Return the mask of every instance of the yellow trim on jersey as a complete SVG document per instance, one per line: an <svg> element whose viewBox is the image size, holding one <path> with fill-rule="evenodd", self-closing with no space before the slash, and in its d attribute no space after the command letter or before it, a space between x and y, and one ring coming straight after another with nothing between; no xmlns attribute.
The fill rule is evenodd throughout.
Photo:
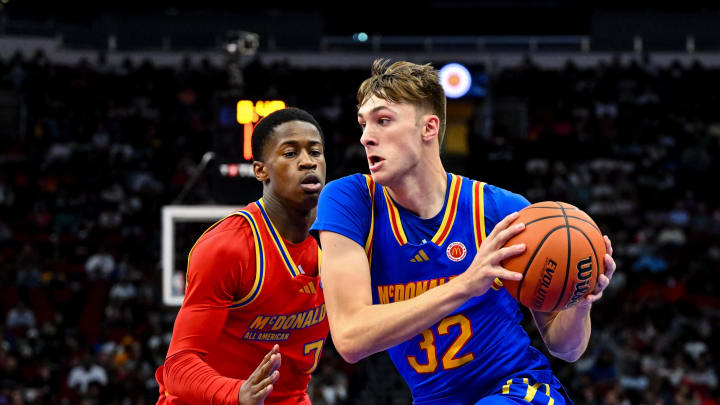
<svg viewBox="0 0 720 405"><path fill-rule="evenodd" d="M533 402L538 391L541 387L545 387L545 395L549 398L548 405L554 405L554 400L551 395L550 386L545 383L536 382L531 385L528 378L524 378L520 379L513 379L507 380L507 383L503 386L501 391L503 395L509 395L510 391L510 386L514 384L518 385L522 384L526 386L519 389L525 388L526 392L525 391L524 401L531 403Z"/></svg>
<svg viewBox="0 0 720 405"><path fill-rule="evenodd" d="M194 250L198 243L206 233L213 229L220 223L229 217L238 215L244 217L249 223L254 237L254 241L256 262L256 271L254 283L248 294L239 300L233 301L230 308L235 308L246 305L253 301L258 296L263 284L264 274L264 250L255 225L254 219L250 213L246 211L237 211L227 215L221 219L217 221L203 232L191 249L188 255L188 270L190 263L191 257ZM188 281L186 272L186 287Z"/></svg>
<svg viewBox="0 0 720 405"><path fill-rule="evenodd" d="M554 403L554 399L551 397L550 392L551 394L549 384L542 384L545 386L545 390L546 396L550 397L549 398L548 405L553 405Z"/></svg>
<svg viewBox="0 0 720 405"><path fill-rule="evenodd" d="M474 182L472 195L473 207L473 224L476 247L478 250L481 244L486 238L486 233L484 213L484 187L486 183L482 182ZM495 278L491 288L496 291L500 290L503 286L502 282L499 278Z"/></svg>
<svg viewBox="0 0 720 405"><path fill-rule="evenodd" d="M462 178L459 176L451 174L451 183L445 210L442 222L438 230L431 240L439 246L442 246L450 233L456 217L460 198L459 199L462 183Z"/></svg>
<svg viewBox="0 0 720 405"><path fill-rule="evenodd" d="M431 241L440 247L445 242L451 231L457 216L458 207L460 199L460 193L462 185L462 177L451 174L451 181L449 185L449 191L442 222ZM383 186L383 192L385 197L391 229L396 240L401 246L408 243L407 238L401 221L399 209L390 196L386 188Z"/></svg>
<svg viewBox="0 0 720 405"><path fill-rule="evenodd" d="M374 181L370 175L364 175L368 189L369 195L370 196L371 214L370 228L369 230L368 237L365 244L365 251L367 256L370 264L371 257L372 243L374 235L374 207L375 189L375 185Z"/></svg>
<svg viewBox="0 0 720 405"><path fill-rule="evenodd" d="M387 191L387 188L384 187L382 188L386 202L389 217L390 221L390 226L393 233L396 239L401 246L407 243L407 238L402 225L398 208L397 207Z"/></svg>
<svg viewBox="0 0 720 405"><path fill-rule="evenodd" d="M322 259L322 252L320 247L318 244L317 254L318 254L317 264L318 272L318 276L319 274L319 270L321 265Z"/></svg>
<svg viewBox="0 0 720 405"><path fill-rule="evenodd" d="M486 239L484 215L484 190L485 182L474 182L473 187L473 225L475 237L476 248L479 248L482 241Z"/></svg>
<svg viewBox="0 0 720 405"><path fill-rule="evenodd" d="M242 298L233 302L230 307L230 308L234 309L245 306L253 302L260 294L263 284L265 272L265 250L260 237L255 220L251 213L247 211L239 211L231 215L239 215L248 220L253 236L255 249L256 267L256 271L254 283L248 294Z"/></svg>
<svg viewBox="0 0 720 405"><path fill-rule="evenodd" d="M544 384L540 383L536 383L531 386L529 384L528 386L525 398L523 399L528 402L534 401L533 400L537 392L537 389L542 385Z"/></svg>
<svg viewBox="0 0 720 405"><path fill-rule="evenodd" d="M263 198L260 198L257 203L260 209L262 218L265 225L272 238L272 239L282 258L286 268L292 277L295 277L299 274L301 274L284 243L282 236L272 222L272 221L266 211Z"/></svg>

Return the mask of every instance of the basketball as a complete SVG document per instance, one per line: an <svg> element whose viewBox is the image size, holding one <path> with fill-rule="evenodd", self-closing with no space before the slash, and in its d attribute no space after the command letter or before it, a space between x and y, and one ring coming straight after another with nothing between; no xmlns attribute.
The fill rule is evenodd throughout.
<svg viewBox="0 0 720 405"><path fill-rule="evenodd" d="M606 250L602 233L593 220L586 213L574 206L562 202L546 201L533 204L521 210L518 217L511 225L522 221L527 228L506 242L505 246L525 243L526 249L523 253L503 261L502 266L509 270L522 273L524 277L518 281L505 280L501 281L509 293L519 302L529 308L542 312L551 312L570 308L593 291L600 275L604 273L604 257Z"/></svg>

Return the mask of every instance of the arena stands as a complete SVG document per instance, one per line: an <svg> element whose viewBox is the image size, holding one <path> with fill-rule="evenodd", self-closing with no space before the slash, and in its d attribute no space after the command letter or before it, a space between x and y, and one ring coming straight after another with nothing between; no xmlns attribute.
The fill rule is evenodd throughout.
<svg viewBox="0 0 720 405"><path fill-rule="evenodd" d="M41 53L19 53L0 61L0 99L18 108L1 112L0 163L0 404L151 404L158 396L153 372L165 357L177 308L163 307L160 292L160 209L177 196L210 146L213 127L212 96L229 85L226 70L207 61L189 60L174 68L128 61L116 67L91 59L72 66L53 63ZM511 100L525 107L528 123L523 137L510 136L509 129L475 113L467 124L470 131L469 156L453 161L452 170L526 195L532 201L563 200L584 208L613 239L618 271L604 299L593 308L594 329L589 350L575 365L553 360L553 368L578 405L621 404L718 404L720 352L712 342L720 342L720 205L715 190L720 161L720 70L702 64L657 66L648 58L629 64L611 60L591 67L566 66L558 71L540 68L527 59L525 64L490 74L491 95L477 104ZM244 94L266 98L268 88L317 116L327 136L328 175L331 179L367 169L355 116L355 90L368 70L316 69L254 63L246 67ZM315 404L409 404L409 391L383 353L354 365L346 364L328 344L310 389ZM188 203L213 203L209 188L199 183L187 198ZM528 316L527 325L536 347L544 347Z"/></svg>

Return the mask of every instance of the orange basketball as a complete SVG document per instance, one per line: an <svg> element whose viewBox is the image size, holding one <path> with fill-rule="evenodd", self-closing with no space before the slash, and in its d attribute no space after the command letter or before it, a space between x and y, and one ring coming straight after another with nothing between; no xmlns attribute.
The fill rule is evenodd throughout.
<svg viewBox="0 0 720 405"><path fill-rule="evenodd" d="M594 289L600 274L604 273L604 255L606 251L602 233L592 219L585 213L572 205L561 202L547 201L533 204L520 211L519 216L513 223L523 222L527 228L506 242L506 247L524 242L527 248L523 254L505 260L502 264L506 269L524 274L520 281L502 280L503 284L509 293L521 303L529 308L543 312L551 312L565 309L574 305L587 295Z"/></svg>

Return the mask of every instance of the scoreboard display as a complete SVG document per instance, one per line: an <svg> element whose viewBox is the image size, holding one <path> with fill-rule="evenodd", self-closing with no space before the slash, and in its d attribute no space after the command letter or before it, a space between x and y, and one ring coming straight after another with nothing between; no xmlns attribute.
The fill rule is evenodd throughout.
<svg viewBox="0 0 720 405"><path fill-rule="evenodd" d="M239 100L236 105L236 122L243 127L243 144L242 148L243 158L250 161L252 160L251 140L254 127L260 119L276 111L286 107L285 102L280 100L273 100L265 101L261 100L254 103L250 100Z"/></svg>

